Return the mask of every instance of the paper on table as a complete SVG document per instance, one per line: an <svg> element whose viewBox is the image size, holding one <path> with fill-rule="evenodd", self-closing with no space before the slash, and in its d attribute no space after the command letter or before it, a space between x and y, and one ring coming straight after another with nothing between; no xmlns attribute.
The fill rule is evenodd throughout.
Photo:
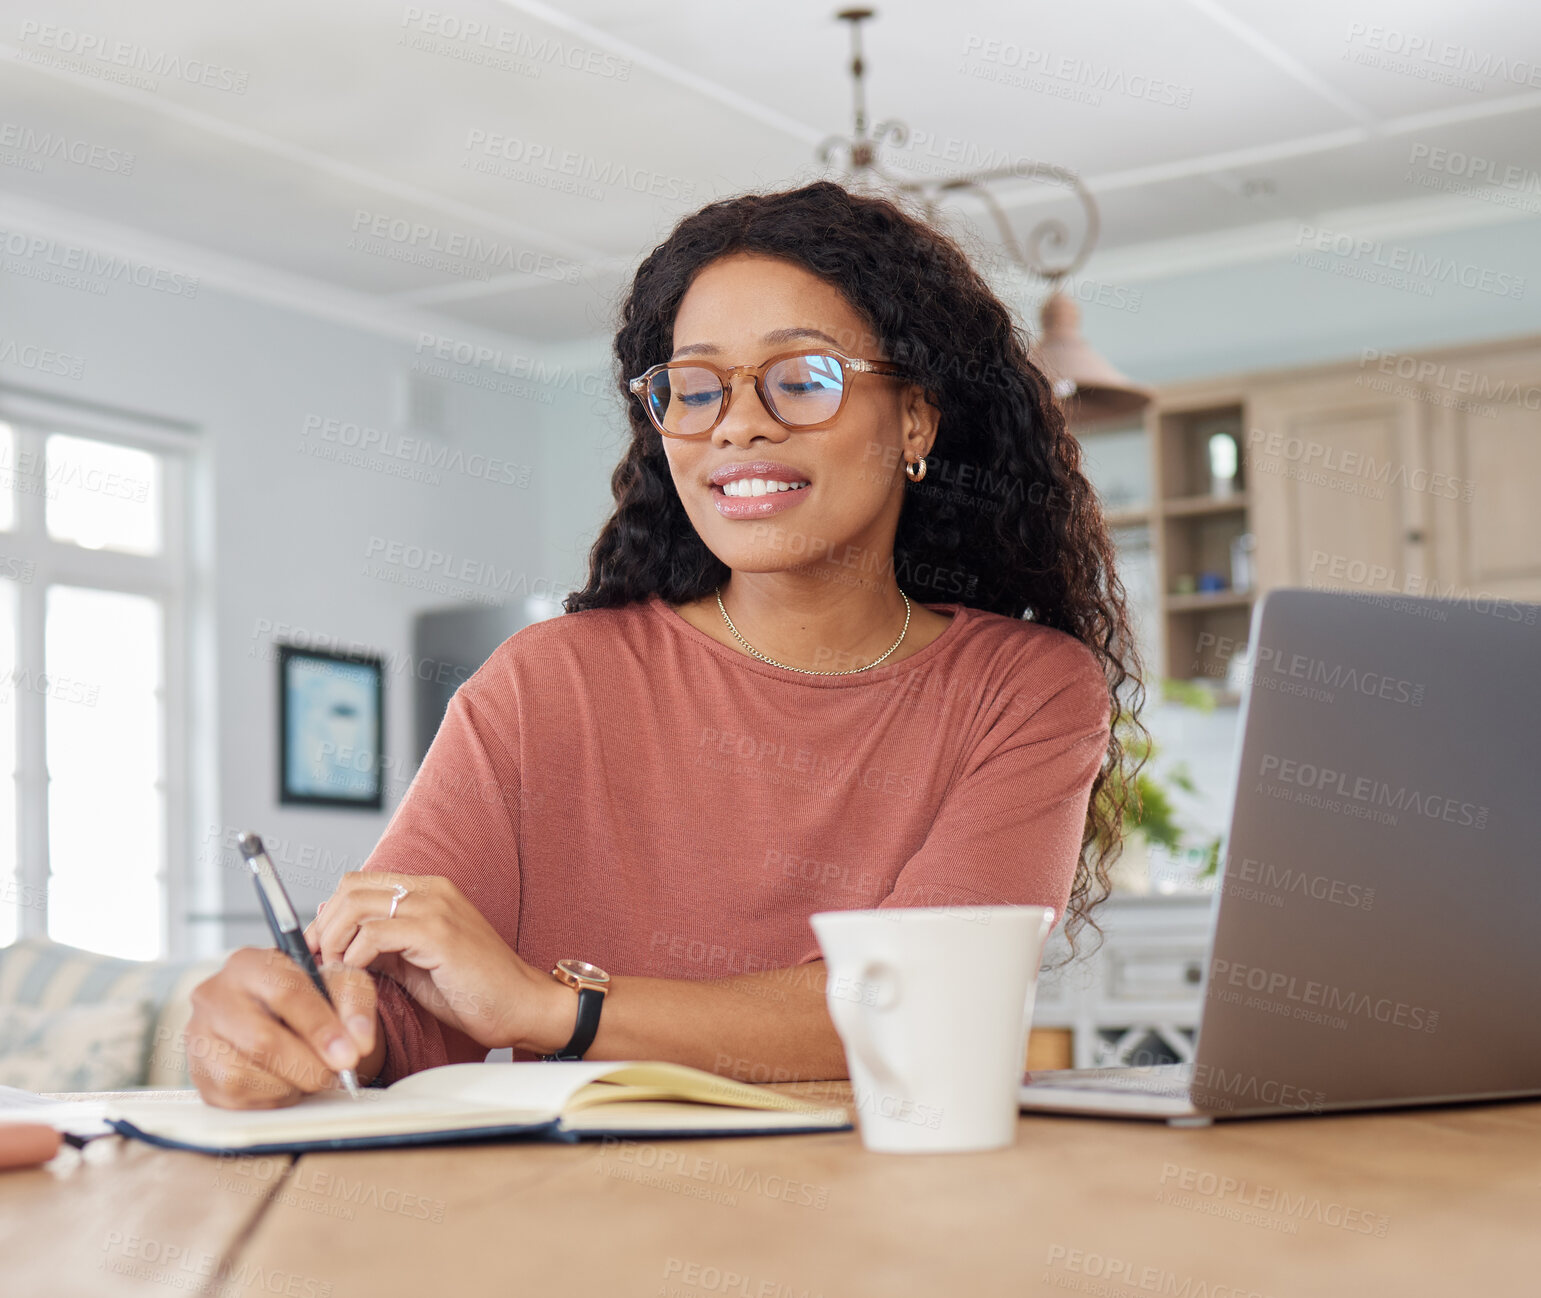
<svg viewBox="0 0 1541 1298"><path fill-rule="evenodd" d="M36 1123L48 1125L66 1134L87 1138L113 1134L114 1129L104 1120L105 1101L97 1100L63 1101L52 1099L18 1088L0 1085L0 1123Z"/></svg>

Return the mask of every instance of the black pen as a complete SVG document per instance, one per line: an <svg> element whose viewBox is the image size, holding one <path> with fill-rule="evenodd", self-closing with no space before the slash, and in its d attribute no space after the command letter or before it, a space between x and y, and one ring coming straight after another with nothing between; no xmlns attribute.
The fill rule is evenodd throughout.
<svg viewBox="0 0 1541 1298"><path fill-rule="evenodd" d="M253 872L258 896L277 946L287 954L305 971L328 1004L335 1005L317 968L292 905L274 867L257 835L248 831L237 838L239 850ZM352 1098L360 1099L356 1074L353 1069L340 1069L337 1074Z"/></svg>

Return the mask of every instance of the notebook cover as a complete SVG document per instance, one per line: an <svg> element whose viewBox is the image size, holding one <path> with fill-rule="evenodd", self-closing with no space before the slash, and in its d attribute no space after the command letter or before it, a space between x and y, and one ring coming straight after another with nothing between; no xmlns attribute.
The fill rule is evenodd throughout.
<svg viewBox="0 0 1541 1298"><path fill-rule="evenodd" d="M223 1147L183 1142L143 1131L127 1120L108 1118L108 1123L121 1135L162 1147L216 1155L277 1154L389 1148L421 1145L537 1138L556 1129L557 1119L543 1123L514 1126L502 1125L446 1131L422 1132L377 1136L360 1136L325 1140L281 1141L235 1147Z"/></svg>

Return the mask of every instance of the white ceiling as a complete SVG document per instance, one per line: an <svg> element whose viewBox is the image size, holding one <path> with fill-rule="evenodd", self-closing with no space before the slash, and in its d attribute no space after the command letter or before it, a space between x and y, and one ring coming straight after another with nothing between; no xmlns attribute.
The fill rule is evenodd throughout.
<svg viewBox="0 0 1541 1298"><path fill-rule="evenodd" d="M848 34L831 1L565 0L561 7L522 0L454 0L454 9L371 0L268 0L260 5L194 0L78 0L67 9L45 0L0 0L0 230L29 229L202 276L205 282L404 336L430 321L554 342L605 335L628 272L680 216L716 196L830 175L812 157L819 140L851 129ZM915 134L908 147L884 149L891 170L918 177L1025 159L1056 162L1079 173L1099 199L1103 234L1089 273L1131 280L1222 260L1279 254L1306 226L1448 230L1541 212L1541 6L1509 0L1362 0L1350 10L1328 0L1092 0L1030 7L1017 0L886 0L864 30L870 119L901 118ZM1418 186L1409 172L1443 184L1451 175L1408 165L1414 148L1459 150L1520 171L1519 210L1488 185L1478 197ZM85 39L148 61L203 59L216 85L150 73L151 86L119 84L120 64L63 50ZM384 239L389 255L355 244L359 214L416 227L450 252L429 266L402 259L413 244ZM1022 183L1002 192L1020 233L1046 215L1075 215L1059 191ZM511 176L478 171L472 141L501 135L512 153L543 147L552 161ZM36 153L42 135L136 155L127 175ZM547 185L565 154L593 179L577 194ZM512 263L487 272L451 246L475 238ZM977 203L956 199L954 221L988 241L992 227ZM1429 54L1394 67L1383 61L1415 42ZM1152 85L1162 104L1121 90ZM632 192L621 175L662 192ZM596 70L551 61L554 51Z"/></svg>

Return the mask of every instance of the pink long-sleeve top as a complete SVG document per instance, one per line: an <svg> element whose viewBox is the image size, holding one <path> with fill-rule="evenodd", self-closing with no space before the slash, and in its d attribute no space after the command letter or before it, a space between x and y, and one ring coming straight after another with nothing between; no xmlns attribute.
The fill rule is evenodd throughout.
<svg viewBox="0 0 1541 1298"><path fill-rule="evenodd" d="M887 906L1034 904L1064 913L1080 849L1089 795L1108 740L1109 699L1100 664L1089 648L1064 632L957 604L927 605L952 620L936 639L909 658L849 676L810 676L765 664L702 633L656 596L627 606L560 615L512 635L456 693L424 762L363 869L445 876L455 883L522 959L543 970L570 956L619 974L707 980L821 959L808 919L816 911ZM431 1066L484 1059L487 1050L417 1005L394 979L378 978L386 1054L380 1084Z"/></svg>

